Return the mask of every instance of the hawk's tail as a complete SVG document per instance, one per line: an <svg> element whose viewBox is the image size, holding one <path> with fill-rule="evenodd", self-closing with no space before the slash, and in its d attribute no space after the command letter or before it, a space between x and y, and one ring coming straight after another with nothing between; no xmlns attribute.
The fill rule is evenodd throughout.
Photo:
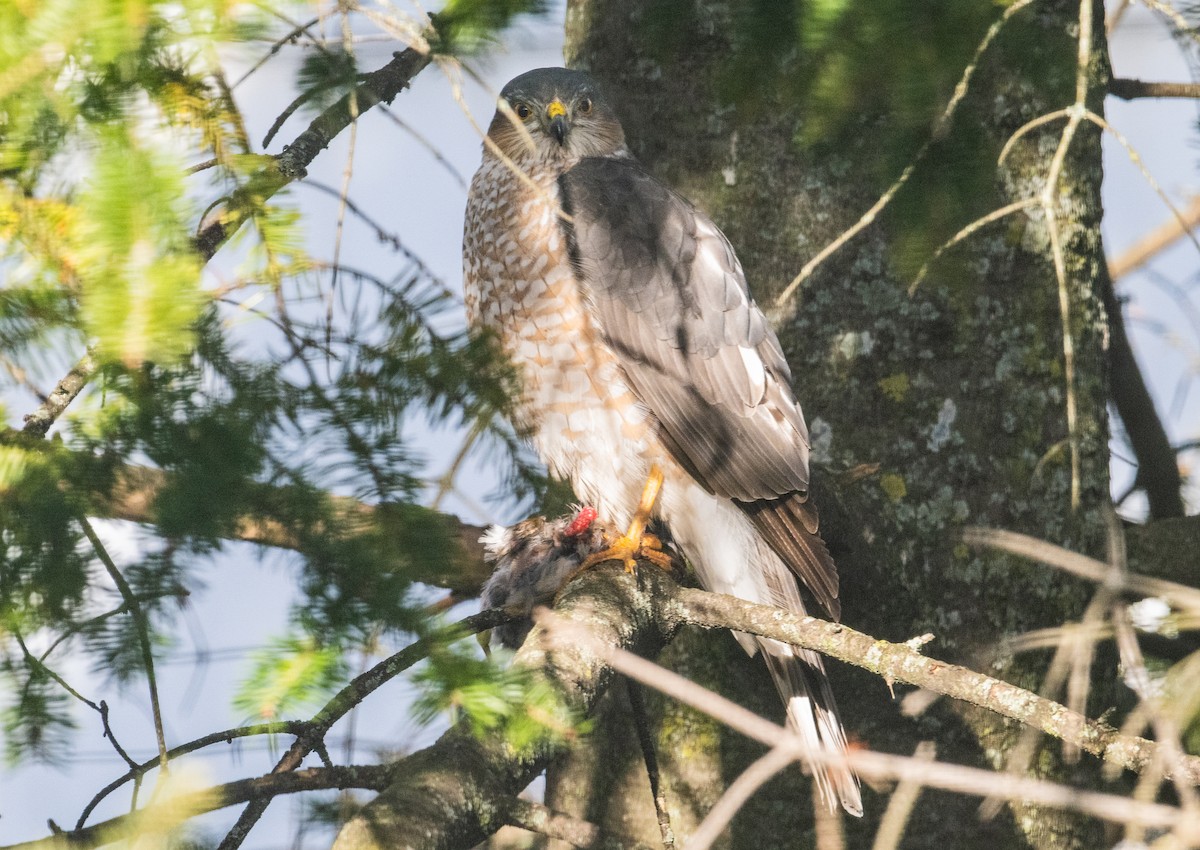
<svg viewBox="0 0 1200 850"><path fill-rule="evenodd" d="M823 763L813 765L814 780L822 797L832 812L839 803L850 815L861 816L863 811L858 779L844 761L847 742L834 697L820 655L765 639L756 639L775 684L787 707L788 724L803 740L806 750L823 757Z"/></svg>
<svg viewBox="0 0 1200 850"><path fill-rule="evenodd" d="M692 563L703 586L708 590L802 614L806 611L795 577L771 540L757 526L755 514L778 513L745 503L722 500L696 487L690 491L664 489L665 514L675 538ZM761 651L787 708L788 720L815 757L813 771L819 792L833 810L840 803L846 811L856 816L862 813L859 783L843 759L848 744L821 658L817 654L776 641L734 632L734 636L751 656ZM821 556L832 573L833 564L822 544L812 551ZM799 523L810 519L806 511L788 507ZM810 536L819 545L813 513ZM823 601L836 600L836 583Z"/></svg>

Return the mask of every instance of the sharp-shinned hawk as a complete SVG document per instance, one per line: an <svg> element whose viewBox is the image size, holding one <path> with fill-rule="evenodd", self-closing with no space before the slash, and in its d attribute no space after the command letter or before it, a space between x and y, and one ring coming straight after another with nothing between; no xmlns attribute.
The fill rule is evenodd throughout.
<svg viewBox="0 0 1200 850"><path fill-rule="evenodd" d="M467 312L473 327L492 330L523 381L515 415L552 473L570 482L578 496L611 522L629 526L634 547L646 517L638 515L648 476L662 481L653 514L665 522L706 589L803 613L797 577L834 619L839 616L837 571L818 533L816 511L808 500L808 434L779 342L751 297L734 249L708 217L644 170L630 154L612 106L588 74L553 67L526 72L504 87L470 191L463 239ZM861 814L858 781L839 758L847 744L820 656L779 642L736 634L749 654L761 649L793 725L813 753L826 758L813 770L826 802Z"/></svg>

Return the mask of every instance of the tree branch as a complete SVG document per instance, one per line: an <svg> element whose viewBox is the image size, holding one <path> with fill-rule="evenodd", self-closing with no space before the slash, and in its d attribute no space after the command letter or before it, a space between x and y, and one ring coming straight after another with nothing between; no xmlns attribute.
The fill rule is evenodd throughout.
<svg viewBox="0 0 1200 850"><path fill-rule="evenodd" d="M168 749L166 743L151 644L151 625L137 597L85 516L81 515L76 518L99 559L117 588L134 622L142 655L142 659L148 687L154 728L159 752L159 764L161 771L166 772L168 768Z"/></svg>
<svg viewBox="0 0 1200 850"><path fill-rule="evenodd" d="M976 705L1043 730L1116 765L1140 772L1156 762L1158 745L1081 716L1009 683L925 656L905 644L891 644L836 624L717 594L680 587L662 571L647 564L634 576L626 575L621 567L598 568L583 574L566 589L558 605L555 621L588 629L589 641L553 642L543 627L535 628L513 662L539 672L579 711L589 712L615 675L609 658L617 650L656 655L682 624L733 629L812 649L866 669L889 682L903 682ZM173 799L168 805L187 809L188 816L239 803L269 799L278 794L330 788L368 788L382 791L340 834L334 850L374 850L392 846L444 848L473 846L505 823L546 822L546 815L514 802L517 794L568 742L548 739L520 753L497 735L480 739L460 724L433 745L389 767L352 767L282 772L226 784L206 792ZM399 659L391 658L356 679L310 722L281 764L298 764L297 755L349 705L359 700L390 676ZM2 850L38 850L61 847L92 847L138 828L141 819L162 813L163 806L152 806L130 815ZM1193 783L1200 781L1200 758L1188 757L1181 764L1181 778ZM871 770L873 754L856 754L856 765ZM559 824L579 838L588 824ZM966 776L968 793L980 783L977 770ZM954 790L952 782L944 777L928 781ZM938 765L952 771L966 768Z"/></svg>
<svg viewBox="0 0 1200 850"><path fill-rule="evenodd" d="M458 598L474 597L490 574L479 539L485 529L464 522L453 516L417 506L368 505L349 497L329 495L336 527L341 530L360 528L398 538L411 533L414 527L440 529L455 545L432 552L429 560L417 561L406 558L403 564L404 572L413 580L448 589ZM108 496L94 495L89 510L98 516L147 524L155 524L154 505L159 493L170 483L167 473L150 467L126 466L120 471L117 485ZM238 522L234 539L273 547L300 550L302 542L291 529L276 521L248 516ZM286 492L264 485L261 504L270 504L286 497ZM411 553L412 546L398 546L395 551Z"/></svg>
<svg viewBox="0 0 1200 850"><path fill-rule="evenodd" d="M407 574L417 581L448 589L458 598L473 598L492 572L484 560L484 551L479 539L485 529L464 522L451 515L407 505L406 510L428 513L420 522L439 523L458 544L452 550L439 552L438 558L427 563L407 564ZM1127 528L1130 561L1143 573L1186 582L1194 580L1194 561L1188 554L1200 549L1200 516L1158 521ZM169 482L166 472L148 467L128 466L120 472L119 484L109 497L94 496L89 508L89 515L148 524L155 523L153 505L158 493ZM416 524L417 518L403 525L390 522L387 507L367 505L349 497L330 496L335 516L346 518L338 524L343 528L355 522L386 534L404 534L404 525ZM278 522L248 517L240 522L234 539L269 546L295 550L301 545L294 533ZM829 499L825 512L836 512L837 499ZM278 500L279 494L267 497ZM826 521L831 529L836 524Z"/></svg>
<svg viewBox="0 0 1200 850"><path fill-rule="evenodd" d="M885 642L840 625L713 593L681 588L662 572L645 566L635 577L605 567L584 574L567 588L556 610L556 620L585 625L603 647L654 655L682 624L734 630L770 638L817 651L872 672L888 682L903 682L976 705L1005 717L1031 725L1121 767L1140 771L1155 763L1159 745L1146 739L1125 735L1107 724L1085 718L1061 705L1003 681L927 657L906 645ZM473 846L504 823L510 802L565 745L550 742L529 753L516 753L501 740L475 738L463 727L455 727L433 745L401 761L395 782L343 828L333 850L378 850L398 846L437 850ZM577 710L590 711L611 678L613 669L583 643L551 644L543 627L538 626L517 655L515 663L536 669L559 686ZM1200 782L1200 757L1187 757L1182 766L1186 781Z"/></svg>
<svg viewBox="0 0 1200 850"><path fill-rule="evenodd" d="M59 381L46 400L33 411L25 416L23 430L25 434L38 437L45 437L52 425L83 388L97 369L97 365L89 352Z"/></svg>
<svg viewBox="0 0 1200 850"><path fill-rule="evenodd" d="M851 748L844 753L814 752L807 750L795 732L763 718L732 701L650 661L619 648L598 644L588 632L547 612L541 619L560 641L580 644L595 649L614 669L724 723L740 733L771 748L772 752L742 773L740 780L758 781L750 774L779 768L781 759L766 765L772 754L811 764L844 760L861 778L879 781L902 780L958 793L984 797L1000 797L1011 802L1026 802L1079 812L1113 823L1173 829L1183 845L1192 846L1200 840L1200 819L1194 810L1115 795L1084 790L1032 777L1016 776L979 768ZM703 845L698 839L704 826L692 836L697 845Z"/></svg>
<svg viewBox="0 0 1200 850"><path fill-rule="evenodd" d="M627 837L608 833L591 823L551 809L543 805L518 798L509 808L507 817L510 825L568 843L575 847L593 850L649 850L645 846Z"/></svg>
<svg viewBox="0 0 1200 850"><path fill-rule="evenodd" d="M710 628L730 628L810 649L877 674L886 681L909 684L980 707L1036 728L1120 767L1141 772L1157 759L1158 745L1150 740L1123 734L1105 723L1085 718L1052 701L998 679L928 657L906 645L885 642L838 624L794 615L771 607L755 605L729 597L688 589L678 589L669 603L678 622ZM1200 757L1187 757L1182 765L1188 782L1200 782Z"/></svg>
<svg viewBox="0 0 1200 850"><path fill-rule="evenodd" d="M462 724L445 733L435 744L400 761L395 782L344 826L334 845L335 850L381 850L394 847L451 848L474 846L507 822L514 799L567 744L559 739L547 739L519 752L498 737L477 738ZM655 655L673 635L675 626L662 616L654 600L671 597L677 587L659 568L645 563L635 576L626 575L621 567L599 567L584 573L567 587L555 609L562 619L584 625L604 644ZM544 629L535 628L515 657L514 663L539 672L562 694L572 708L586 714L606 690L614 674L595 652L579 647L551 647Z"/></svg>
<svg viewBox="0 0 1200 850"><path fill-rule="evenodd" d="M163 802L77 830L62 832L37 840L4 846L0 850L60 850L96 847L145 832L161 832L163 823L172 824L179 821L180 817L190 817L256 799L294 793L320 790L357 788L378 790L386 786L394 770L395 765L316 768L239 780L199 791L171 797Z"/></svg>
<svg viewBox="0 0 1200 850"><path fill-rule="evenodd" d="M177 746L168 751L168 758L173 759L218 743L229 743L238 738L259 735L292 734L300 735L308 724L303 721L281 721L233 728L209 734ZM159 757L134 765L124 774L101 789L84 808L75 825L75 832L83 829L90 814L103 799L129 781L139 779L159 765Z"/></svg>
<svg viewBox="0 0 1200 850"><path fill-rule="evenodd" d="M1161 82L1145 81L1129 78L1112 78L1108 87L1108 93L1122 99L1129 100L1144 98L1200 98L1200 83Z"/></svg>
<svg viewBox="0 0 1200 850"><path fill-rule="evenodd" d="M324 736L334 724L376 689L428 655L431 638L422 638L359 675L337 693L304 727L288 750L279 760L271 773L277 774L298 769L306 756L323 743ZM239 846L265 811L270 801L269 797L255 800L242 812L237 821L221 842L220 850L231 850ZM501 610L490 609L468 617L450 627L453 632L474 634L513 620L513 616Z"/></svg>
<svg viewBox="0 0 1200 850"><path fill-rule="evenodd" d="M356 87L323 112L267 165L248 180L248 188L236 193L228 200L222 213L211 215L194 240L196 250L205 262L211 259L219 248L246 220L249 199L259 205L293 181L306 176L307 168L321 151L325 149L338 134L369 109L380 103L390 103L432 59L428 51L411 47L395 54L390 62L365 76Z"/></svg>
<svg viewBox="0 0 1200 850"><path fill-rule="evenodd" d="M1188 206L1181 211L1178 217L1172 215L1163 223L1137 241L1122 254L1108 263L1108 274L1114 282L1144 265L1165 249L1187 234L1190 229L1200 225L1200 197L1192 199Z"/></svg>
<svg viewBox="0 0 1200 850"><path fill-rule="evenodd" d="M1183 517L1182 481L1176 453L1171 444L1137 362L1125 329L1122 306L1115 293L1112 280L1107 269L1101 264L1096 283L1107 315L1109 328L1109 344L1107 354L1111 399L1124 426L1137 461L1136 485L1146 491L1151 519ZM1200 205L1193 204L1192 209L1200 213Z"/></svg>

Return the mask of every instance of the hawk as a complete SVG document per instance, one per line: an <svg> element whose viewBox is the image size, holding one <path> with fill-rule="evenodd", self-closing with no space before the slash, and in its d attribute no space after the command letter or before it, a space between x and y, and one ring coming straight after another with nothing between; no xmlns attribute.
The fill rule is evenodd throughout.
<svg viewBox="0 0 1200 850"><path fill-rule="evenodd" d="M552 473L570 482L577 496L629 532L606 553L629 560L642 548L645 523L653 516L665 523L707 590L804 613L797 577L833 618L839 617L837 571L818 533L817 513L808 499L808 434L778 339L751 297L740 263L726 238L708 217L646 171L629 152L614 107L587 73L550 67L521 74L503 88L469 192L464 235L464 290L471 327L492 331L522 379L514 417ZM787 707L788 720L813 753L824 758L813 771L824 800L858 816L862 806L857 779L841 760L847 742L820 656L780 642L734 633L749 654L761 651Z"/></svg>

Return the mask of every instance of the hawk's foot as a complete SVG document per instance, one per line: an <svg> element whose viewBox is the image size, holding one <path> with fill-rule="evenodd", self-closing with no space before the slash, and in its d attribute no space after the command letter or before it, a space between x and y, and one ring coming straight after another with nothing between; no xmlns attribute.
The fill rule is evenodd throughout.
<svg viewBox="0 0 1200 850"><path fill-rule="evenodd" d="M653 463L632 521L626 533L615 539L603 550L588 556L560 587L559 594L579 574L598 564L613 560L624 562L626 573L635 573L637 559L647 560L661 568L669 571L673 564L671 557L662 550L662 542L654 535L646 533L645 529L663 483L663 475L659 466ZM595 517L595 510L589 507L584 507L570 525L571 530L582 524L586 528ZM556 594L555 603L559 600Z"/></svg>
<svg viewBox="0 0 1200 850"><path fill-rule="evenodd" d="M662 542L654 535L642 532L638 529L638 534L627 533L618 537L605 549L588 556L582 563L576 574L604 562L618 560L623 562L627 573L635 573L637 560L646 560L666 570L671 569L672 559L668 554L662 551Z"/></svg>
<svg viewBox="0 0 1200 850"><path fill-rule="evenodd" d="M671 572L674 567L674 561L668 553L664 552L661 540L656 535L645 533L642 539L642 547L637 557L649 561L667 572Z"/></svg>

